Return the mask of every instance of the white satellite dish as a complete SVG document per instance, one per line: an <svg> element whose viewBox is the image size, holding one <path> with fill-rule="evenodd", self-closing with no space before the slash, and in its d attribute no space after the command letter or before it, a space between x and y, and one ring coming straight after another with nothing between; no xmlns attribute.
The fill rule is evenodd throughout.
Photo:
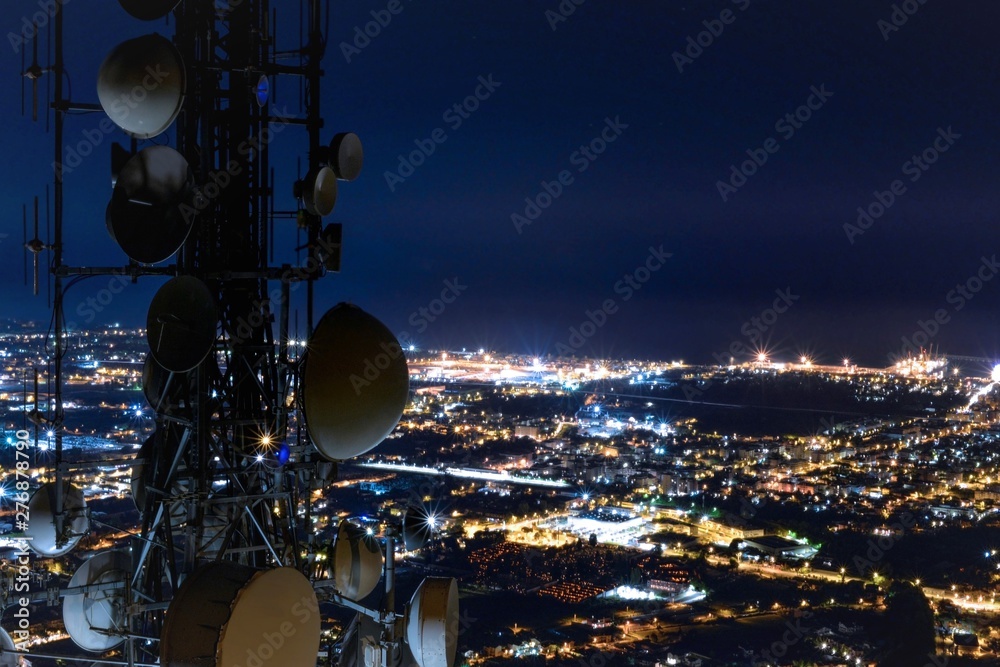
<svg viewBox="0 0 1000 667"><path fill-rule="evenodd" d="M330 166L340 180L353 181L358 177L363 167L364 157L363 147L360 138L354 133L348 132L335 135L329 146Z"/></svg>
<svg viewBox="0 0 1000 667"><path fill-rule="evenodd" d="M32 539L27 545L36 553L44 557L55 557L64 555L72 550L87 532L89 525L85 500L81 489L68 482L64 482L63 497L64 532L60 540L56 533L54 519L55 494L56 488L54 483L46 483L39 487L29 500L30 524L24 533Z"/></svg>
<svg viewBox="0 0 1000 667"><path fill-rule="evenodd" d="M16 652L16 647L10 635L2 628L0 628L0 667L18 667L19 663L19 658Z"/></svg>
<svg viewBox="0 0 1000 667"><path fill-rule="evenodd" d="M139 139L147 139L161 134L174 122L182 107L186 89L186 72L181 55L169 40L155 33L123 42L113 49L100 66L97 87L98 96L103 109L112 121L127 133Z"/></svg>
<svg viewBox="0 0 1000 667"><path fill-rule="evenodd" d="M334 549L332 578L338 591L346 598L357 601L366 597L374 590L381 578L384 560L380 544L375 537L367 535L365 530L345 520L339 526Z"/></svg>
<svg viewBox="0 0 1000 667"><path fill-rule="evenodd" d="M405 357L395 336L377 319L355 306L343 303L329 310L319 322L308 344L302 382L302 391L306 425L313 443L321 455L331 460L344 460L363 454L378 445L396 426L406 405L409 389L409 376Z"/></svg>
<svg viewBox="0 0 1000 667"><path fill-rule="evenodd" d="M456 658L459 617L458 590L456 580L452 578L427 577L418 587L411 599L406 620L406 639L409 648L416 662L419 667L451 667Z"/></svg>
<svg viewBox="0 0 1000 667"><path fill-rule="evenodd" d="M306 209L309 213L323 217L332 213L336 203L338 191L337 178L333 170L328 167L320 167L307 175L303 185L302 195Z"/></svg>
<svg viewBox="0 0 1000 667"><path fill-rule="evenodd" d="M320 617L318 601L309 580L294 568L284 567L261 571L229 561L216 561L203 566L188 577L170 603L160 641L160 664L164 667L190 667L196 665L245 665L249 656L258 656L263 664L284 667L315 667L320 643ZM266 638L276 634L284 641L267 642Z"/></svg>
<svg viewBox="0 0 1000 667"><path fill-rule="evenodd" d="M87 651L106 651L122 643L128 630L127 623L125 588L95 588L91 590L65 596L63 602L63 620L67 632L77 645ZM73 588L118 582L124 582L130 577L131 561L127 553L116 551L105 551L97 554L82 563L69 582L69 588Z"/></svg>

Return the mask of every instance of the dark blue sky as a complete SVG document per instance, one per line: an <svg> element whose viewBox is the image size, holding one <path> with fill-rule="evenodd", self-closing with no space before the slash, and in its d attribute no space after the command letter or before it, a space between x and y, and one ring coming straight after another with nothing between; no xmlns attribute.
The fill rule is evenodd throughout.
<svg viewBox="0 0 1000 667"><path fill-rule="evenodd" d="M335 2L326 61L324 110L329 132L355 130L366 144L366 164L360 180L342 186L333 219L345 223L343 273L324 279L319 310L342 300L352 300L423 345L492 348L534 354L554 353L560 344L587 354L709 360L735 343L752 347L757 331L777 355L882 363L936 315L939 321L930 342L945 352L991 357L999 353L1000 280L976 283L996 270L981 261L1000 252L998 166L1000 92L995 34L1000 8L991 1L896 3L917 9L898 30L888 31L894 3L865 0L841 2L602 2L587 0L553 30L546 10L558 11L559 2L402 0L403 10L348 62L341 49L388 1ZM19 113L18 56L6 43L0 66L14 93L5 97L3 219L0 267L3 311L13 316L45 316L48 310L21 283L20 208L51 179L51 138ZM67 181L67 261L87 265L124 264L124 256L105 231L103 216L108 196L108 146L115 133ZM123 38L155 30L171 35L169 24L138 24L111 2L100 8L67 3L69 69L76 100L96 102L93 84L102 55ZM157 281L151 278L117 296L93 321L142 322ZM272 144L285 167L278 205L291 208L290 182L306 139L292 131ZM512 218L565 170L573 180L532 223L517 230ZM901 196L852 243L844 228L898 179ZM405 181L387 184L386 172L399 173L399 156L410 154L439 127L447 137ZM724 201L717 184L748 158L748 149L768 160ZM725 11L723 31L679 72L675 56ZM661 246L673 255L636 290L618 284ZM447 112L491 76L499 84L460 125ZM107 287L107 278L82 283L67 295L69 317L83 322L86 300ZM627 125L593 162L574 153L600 135L608 118ZM4 33L19 31L22 16L37 11L36 2L11 0L0 11ZM933 145L940 128L953 133L945 151L924 171L904 164ZM610 299L614 310L584 343L570 331ZM421 315L455 278L465 288L433 323ZM298 96L295 82L279 81L275 105L295 110ZM79 139L102 118L95 114L72 118L66 136ZM767 312L782 289L798 297L774 322ZM274 0L286 29L297 22L297 1ZM775 123L811 100L814 108L797 128ZM293 234L278 234L284 250L294 246ZM809 100L813 86L833 95Z"/></svg>

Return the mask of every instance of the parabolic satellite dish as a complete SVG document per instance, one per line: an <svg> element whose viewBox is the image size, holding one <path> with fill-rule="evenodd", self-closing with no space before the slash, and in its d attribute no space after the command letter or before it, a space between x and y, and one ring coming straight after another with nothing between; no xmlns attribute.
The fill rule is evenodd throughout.
<svg viewBox="0 0 1000 667"><path fill-rule="evenodd" d="M147 318L147 337L151 352L156 361L167 370L179 373L190 371L201 363L210 352L215 342L218 318L218 313L212 292L203 282L193 276L178 276L165 283L156 293L149 307Z"/></svg>
<svg viewBox="0 0 1000 667"><path fill-rule="evenodd" d="M434 530L433 519L428 511L422 507L415 505L410 505L403 516L403 545L407 551L415 551L427 545L431 540L431 536Z"/></svg>
<svg viewBox="0 0 1000 667"><path fill-rule="evenodd" d="M161 366L151 354L147 354L143 367L142 382L142 388L144 396L149 404L157 414L171 414L181 407L181 399L188 382L187 374L173 374Z"/></svg>
<svg viewBox="0 0 1000 667"><path fill-rule="evenodd" d="M324 216L329 215L335 207L338 192L337 177L333 170L328 167L320 167L307 175L303 185L303 197L306 209L313 215Z"/></svg>
<svg viewBox="0 0 1000 667"><path fill-rule="evenodd" d="M111 201L107 208L106 219L107 228L112 237L129 257L139 263L154 264L168 259L182 246L193 226L194 213L198 210L193 206L183 207L194 201L193 191L194 179L188 163L180 153L168 146L151 146L144 149L130 159L118 174Z"/></svg>
<svg viewBox="0 0 1000 667"><path fill-rule="evenodd" d="M181 55L169 40L155 33L123 42L113 49L100 66L97 87L98 96L103 109L112 121L129 134L139 139L147 139L163 133L175 120L183 104L186 88L186 72ZM129 3L138 6L140 2Z"/></svg>
<svg viewBox="0 0 1000 667"><path fill-rule="evenodd" d="M0 653L0 667L18 667L19 663L19 656L15 653L16 647L10 635L2 628L0 628L0 649L3 649Z"/></svg>
<svg viewBox="0 0 1000 667"><path fill-rule="evenodd" d="M337 590L346 598L357 601L366 597L374 590L381 578L384 561L380 544L375 537L367 535L365 530L347 521L342 521L339 527L334 549L333 568L333 577Z"/></svg>
<svg viewBox="0 0 1000 667"><path fill-rule="evenodd" d="M426 545L431 539L434 526L432 525L433 519L427 510L420 506L411 505L405 512L402 524L402 534L405 550L412 551L419 549Z"/></svg>
<svg viewBox="0 0 1000 667"><path fill-rule="evenodd" d="M456 580L452 578L428 577L419 586L411 599L406 621L406 639L410 650L419 667L451 667L456 657L459 617L458 590Z"/></svg>
<svg viewBox="0 0 1000 667"><path fill-rule="evenodd" d="M32 539L27 545L40 556L49 557L63 556L74 548L89 528L86 506L82 490L69 482L64 482L63 494L64 531L61 539L57 536L54 521L56 488L54 483L47 483L40 486L29 500L30 524L24 533Z"/></svg>
<svg viewBox="0 0 1000 667"><path fill-rule="evenodd" d="M284 567L261 571L229 561L216 561L203 566L190 575L170 603L160 641L160 664L164 667L208 667L250 664L247 656L257 656L262 664L284 667L315 667L320 640L320 616L317 598L309 580L294 568Z"/></svg>
<svg viewBox="0 0 1000 667"><path fill-rule="evenodd" d="M313 442L320 454L331 460L344 460L363 454L378 445L396 426L405 406L409 390L409 377L405 357L395 336L377 319L355 306L343 303L329 310L319 322L308 345L302 382L302 390L306 426Z"/></svg>
<svg viewBox="0 0 1000 667"><path fill-rule="evenodd" d="M338 177L343 180L352 181L358 177L363 167L364 155L361 140L355 133L348 132L335 135L329 146L330 166Z"/></svg>
<svg viewBox="0 0 1000 667"><path fill-rule="evenodd" d="M63 602L63 619L67 632L77 645L88 651L107 651L123 642L127 631L126 614L126 588L99 588L93 585L122 582L129 578L131 570L131 560L127 553L116 551L105 551L97 554L82 563L69 582L69 589L92 585L93 589L65 596Z"/></svg>

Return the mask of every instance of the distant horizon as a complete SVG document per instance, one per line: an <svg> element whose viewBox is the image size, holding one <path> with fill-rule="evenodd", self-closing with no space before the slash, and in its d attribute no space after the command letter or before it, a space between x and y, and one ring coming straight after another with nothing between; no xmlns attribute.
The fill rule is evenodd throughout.
<svg viewBox="0 0 1000 667"><path fill-rule="evenodd" d="M721 359L719 353L707 353L704 358L685 355L602 355L581 353L574 355L561 355L550 352L540 352L468 345L459 343L445 345L434 343L417 345L415 351L439 353L472 354L486 353L530 358L589 361L632 361L668 364L678 362L688 366L713 367L754 363L757 359L753 354L731 355L732 359ZM831 356L797 354L776 352L767 355L767 362L799 366L804 355L813 366L842 367L846 358L852 367L871 369L888 369L895 363L887 360L884 364L862 356L849 356L836 359ZM1000 357L990 357L959 352L947 353L932 345L912 352L908 355L896 359L913 358L924 352L929 356L949 359L949 365L968 371L973 370L976 360L982 360L981 371L989 375L994 365L1000 364ZM127 330L144 330L144 323L114 320L84 328L74 328L70 333L83 333L116 327ZM5 321L24 328L27 332L36 334L45 333L49 327L37 318L4 318L1 322ZM957 364L951 361L952 356L959 358Z"/></svg>

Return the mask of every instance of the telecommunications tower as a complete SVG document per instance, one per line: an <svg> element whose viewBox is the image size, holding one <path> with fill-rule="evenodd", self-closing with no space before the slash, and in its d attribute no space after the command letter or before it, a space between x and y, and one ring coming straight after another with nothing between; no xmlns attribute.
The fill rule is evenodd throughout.
<svg viewBox="0 0 1000 667"><path fill-rule="evenodd" d="M398 341L381 322L355 305L341 303L315 317L315 283L340 268L341 225L323 222L333 211L341 184L357 179L363 164L362 142L351 132L325 137L320 95L330 0L110 0L80 6L53 3L48 63L38 63L39 30L33 35L34 61L21 72L32 84L34 117L37 121L39 81L52 93L41 113L52 122L56 171L52 192L52 237L39 239L36 200L35 238L25 244L37 267L42 255L50 268L53 315L52 396L29 417L53 432L54 456L46 481L29 493L30 524L24 536L37 556L58 557L74 551L92 524L83 489L72 480L97 464L74 460L63 447L65 358L71 344L65 311L66 295L75 285L95 275L164 280L148 307L143 391L156 415L156 428L131 463L133 495L142 524L127 546L89 554L65 588L43 591L37 599L61 604L65 628L85 660L115 664L185 667L248 665L302 667L317 665L449 667L455 662L459 596L455 579L426 578L402 610L394 604L396 544L418 549L430 539L431 518L418 506L374 536L347 520L338 525L334 542L322 544L314 534L314 496L337 478L337 463L372 450L395 428L409 396L408 369ZM69 220L64 206L64 131L69 115L106 114L120 143L113 143L105 227L122 252L122 266L73 267L64 260L64 225L97 230L101 211ZM64 38L74 12L108 11L146 23L149 33L108 48L96 77L96 102L79 86L69 94ZM276 191L271 143L280 131L282 143L302 134L308 168L290 192ZM331 602L357 612L335 655L322 652L320 603ZM0 665L55 656L17 649L6 631L0 631ZM293 290L305 309L305 349L290 343ZM300 23L298 45L284 50L278 27ZM277 107L278 89L299 94L297 114ZM295 227L301 243L277 248L288 227ZM383 593L374 608L361 604L381 583ZM294 263L275 264L274 255L297 257ZM380 372L372 381L364 370L374 365ZM284 211L276 201L296 202Z"/></svg>

